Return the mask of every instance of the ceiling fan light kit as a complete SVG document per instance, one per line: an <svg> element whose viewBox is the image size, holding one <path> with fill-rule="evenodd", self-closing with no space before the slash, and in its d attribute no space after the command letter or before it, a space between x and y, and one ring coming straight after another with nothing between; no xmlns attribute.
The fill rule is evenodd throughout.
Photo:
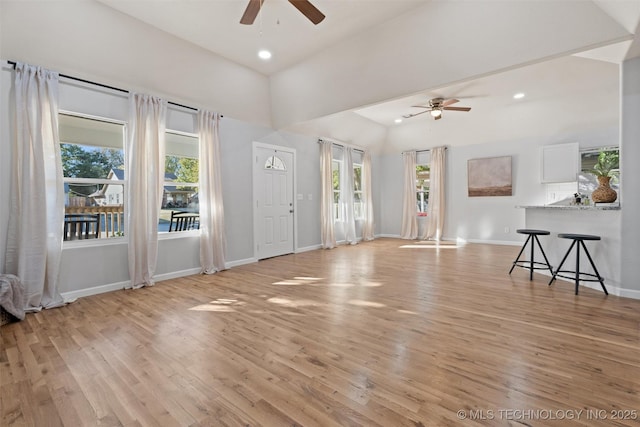
<svg viewBox="0 0 640 427"><path fill-rule="evenodd" d="M452 104L459 102L458 99L445 99L440 97L431 99L428 106L420 105L415 105L412 107L418 108L422 108L426 110L417 113L405 115L402 117L406 118L410 118L429 112L432 117L436 120L442 119L442 114L444 110L468 112L472 109L469 107L451 107Z"/></svg>
<svg viewBox="0 0 640 427"><path fill-rule="evenodd" d="M287 0L308 19L315 25L317 25L324 20L325 15L321 12L308 0ZM266 0L249 0L249 2L242 17L241 18L240 23L244 25L252 25L260 11L263 3Z"/></svg>

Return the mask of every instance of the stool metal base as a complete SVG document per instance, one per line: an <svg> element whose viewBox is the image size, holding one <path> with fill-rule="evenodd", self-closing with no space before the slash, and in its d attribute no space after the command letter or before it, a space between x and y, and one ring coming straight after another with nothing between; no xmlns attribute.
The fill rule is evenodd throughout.
<svg viewBox="0 0 640 427"><path fill-rule="evenodd" d="M608 295L608 292L604 284L604 280L600 275L596 267L584 242L581 238L574 238L574 239L561 262L556 271L552 273L552 277L548 285L550 286L557 277L575 280L575 294L578 295L579 283L580 281L587 282L599 282L605 294ZM580 272L580 249L581 245L583 249L595 273L596 274ZM576 247L576 270L560 270L574 247ZM564 237L568 239L573 237ZM592 241L597 239L588 239ZM572 274L570 276L566 274Z"/></svg>
<svg viewBox="0 0 640 427"><path fill-rule="evenodd" d="M553 271L540 242L537 236L539 234L543 235L543 231L538 230L518 230L519 233L528 234L528 236L510 270L508 274L511 274L514 268L517 267L525 268L530 270L530 280L533 280L533 271L542 269L549 270L552 275ZM534 260L534 254L535 244L536 242L544 258L545 262L538 262ZM520 260L521 257L528 243L531 247L530 260ZM548 232L544 232L545 234L549 234ZM531 233L527 232L531 231Z"/></svg>

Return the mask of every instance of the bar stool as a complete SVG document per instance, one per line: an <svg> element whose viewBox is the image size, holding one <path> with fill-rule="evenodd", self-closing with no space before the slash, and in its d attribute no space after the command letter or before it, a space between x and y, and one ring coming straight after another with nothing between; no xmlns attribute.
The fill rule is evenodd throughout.
<svg viewBox="0 0 640 427"><path fill-rule="evenodd" d="M539 235L548 235L551 233L545 230L529 229L519 229L515 231L520 234L527 234L528 236L516 259L512 264L509 274L511 274L515 266L530 269L530 280L533 280L533 270L540 269L548 269L553 275L553 271L540 242L538 238ZM544 258L545 262L536 262L534 259L534 254L535 244L536 242ZM531 249L530 260L519 260L526 247L530 242Z"/></svg>
<svg viewBox="0 0 640 427"><path fill-rule="evenodd" d="M550 286L556 278L559 277L575 280L575 294L578 294L579 281L583 281L600 282L605 294L608 295L608 292L604 284L604 279L600 276L598 271L584 242L585 240L596 241L601 240L601 236L581 234L561 233L557 235L559 238L570 239L573 241L557 269L553 274L549 284ZM596 274L580 272L580 247L582 246L595 273ZM575 271L569 270L560 270L574 247L576 247L576 256ZM564 275L559 273L569 273L573 274L572 276Z"/></svg>

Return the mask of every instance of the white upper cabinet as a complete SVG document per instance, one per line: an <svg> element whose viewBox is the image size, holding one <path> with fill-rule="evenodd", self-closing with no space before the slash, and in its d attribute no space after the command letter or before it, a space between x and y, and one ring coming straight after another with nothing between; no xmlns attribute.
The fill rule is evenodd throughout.
<svg viewBox="0 0 640 427"><path fill-rule="evenodd" d="M580 168L579 143L567 143L565 144L547 145L541 147L541 183L572 182L577 181Z"/></svg>

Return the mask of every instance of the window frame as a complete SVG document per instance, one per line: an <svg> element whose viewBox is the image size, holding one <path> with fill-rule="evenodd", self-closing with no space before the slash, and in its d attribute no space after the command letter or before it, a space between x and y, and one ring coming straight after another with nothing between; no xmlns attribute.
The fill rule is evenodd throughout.
<svg viewBox="0 0 640 427"><path fill-rule="evenodd" d="M424 184L427 180L422 178L423 186L418 190L418 184L421 179L418 176L419 172L423 172L425 171L429 172L428 180L430 184L430 163L421 163L416 165L415 175L416 185L416 210L418 217L426 217L428 208L428 201L430 190L430 185L425 188ZM424 205L424 210L421 210L421 205ZM420 168L427 168L421 170Z"/></svg>
<svg viewBox="0 0 640 427"><path fill-rule="evenodd" d="M117 235L110 235L101 236L106 231L101 229L99 238L95 239L77 240L67 240L63 241L63 247L90 246L102 246L112 244L117 244L127 240L126 232L120 230L124 230L124 224L127 214L126 194L127 188L126 162L125 143L127 132L127 123L121 120L97 116L62 109L58 111L59 127L60 130L60 116L67 116L79 119L87 120L121 126L121 140L122 144L121 148L123 160L124 179L118 180L116 184L112 179L104 178L66 177L63 171L63 186L68 185L89 184L96 185L99 189L106 185L113 185L122 186L122 212L117 213L119 217L114 222L120 224L119 230L111 233L117 233ZM62 144L82 146L94 146L98 148L114 148L104 145L82 144L78 142L69 142L60 137L58 142L60 151L62 151ZM98 212L101 222L104 214L104 219L105 229L108 222L107 213ZM72 205L67 201L65 203L65 215L67 212L67 207L77 207ZM64 172L64 163L62 166Z"/></svg>
<svg viewBox="0 0 640 427"><path fill-rule="evenodd" d="M341 195L342 191L342 174L344 167L343 161L338 159L332 158L332 181L334 214L333 216L334 222L344 221L341 207L342 205L342 199ZM336 185L336 171L337 173L337 188ZM337 169L333 168L337 164Z"/></svg>
<svg viewBox="0 0 640 427"><path fill-rule="evenodd" d="M165 162L168 157L174 157L192 159L196 159L198 162L198 171L200 167L200 163L199 136L194 133L187 132L170 129L165 129ZM185 155L181 156L166 153L167 134L172 134L182 137L193 138L197 148L198 154L197 158ZM200 234L200 229L174 231L160 231L161 211L166 210L171 211L181 209L181 208L174 209L161 206L158 218L158 227L157 236L164 238L170 238L183 236L191 234ZM163 184L163 195L166 187L191 187L194 189L193 194L199 194L200 189L199 176L197 181L193 182L175 181L166 181L166 173L166 169ZM198 200L197 214L200 213Z"/></svg>
<svg viewBox="0 0 640 427"><path fill-rule="evenodd" d="M605 146L603 147L597 147L581 149L579 152L580 158L580 169L578 175L578 193L586 196L590 198L591 194L599 184L596 175L591 172L591 168L585 168L585 162L584 155L595 154L596 160L598 154L602 151L617 151L620 160L621 151L619 146ZM619 167L612 170L616 172L610 183L611 188L620 194L620 192L622 181Z"/></svg>
<svg viewBox="0 0 640 427"><path fill-rule="evenodd" d="M354 216L355 220L364 220L364 202L363 197L364 195L362 181L363 163L353 163L353 181L354 183L353 188L354 210ZM359 182L360 186L360 190L356 190L356 169L360 169L360 178ZM359 202L356 197L356 196L358 193L360 196ZM360 207L358 208L358 204Z"/></svg>

